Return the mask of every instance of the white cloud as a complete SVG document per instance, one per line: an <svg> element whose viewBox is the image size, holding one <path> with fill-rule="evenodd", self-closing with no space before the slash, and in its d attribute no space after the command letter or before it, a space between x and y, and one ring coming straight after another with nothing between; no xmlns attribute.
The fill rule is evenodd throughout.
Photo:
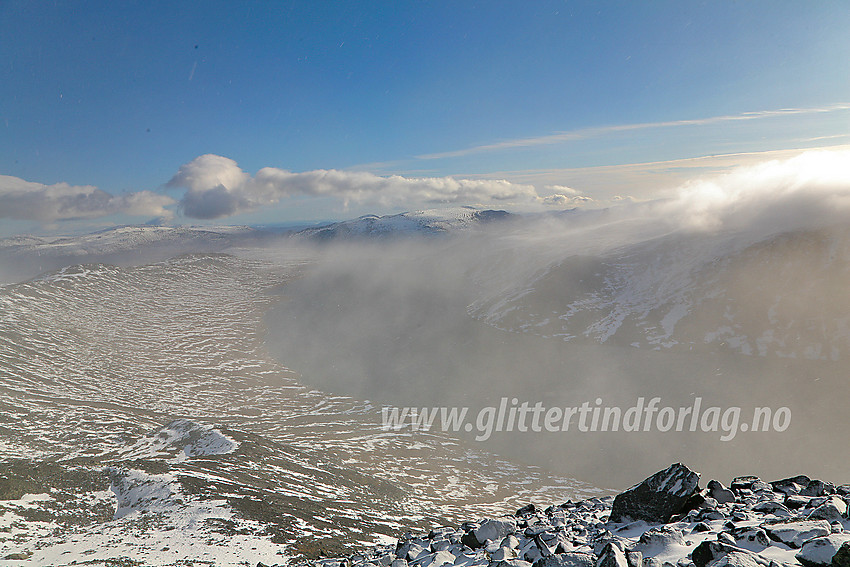
<svg viewBox="0 0 850 567"><path fill-rule="evenodd" d="M552 192L552 194L544 197L539 197L539 202L547 206L560 207L562 208L592 205L597 203L593 198L583 195L581 191L562 185L546 185L543 189L547 192Z"/></svg>
<svg viewBox="0 0 850 567"><path fill-rule="evenodd" d="M173 187L183 187L188 190L181 201L182 212L189 217L207 219L218 218L276 203L282 199L296 196L331 197L337 198L346 206L351 203L370 204L385 207L399 206L407 208L423 205L507 202L533 203L537 201L538 196L533 186L512 183L504 180L472 179L457 179L450 177L431 177L409 178L396 175L384 177L361 171L317 170L297 173L275 168L263 168L253 177L243 171L233 159L209 154L201 156L180 167L177 173L168 183Z"/></svg>
<svg viewBox="0 0 850 567"><path fill-rule="evenodd" d="M556 193L563 195L568 195L573 196L580 195L582 191L579 191L573 188L562 185L548 185L544 186L544 191Z"/></svg>
<svg viewBox="0 0 850 567"><path fill-rule="evenodd" d="M850 210L850 150L835 151L808 151L790 159L769 161L756 165L737 168L723 175L694 180L681 187L673 199L660 205L658 210L664 216L676 219L685 226L704 230L734 229L790 230L807 227L815 227L846 220Z"/></svg>
<svg viewBox="0 0 850 567"><path fill-rule="evenodd" d="M49 185L28 181L12 176L0 175L0 218L23 220L34 220L43 223L50 223L61 220L96 218L119 213L135 216L168 217L172 213L164 207L176 203L169 197L148 191L143 191L116 196L91 186L74 186L64 183Z"/></svg>

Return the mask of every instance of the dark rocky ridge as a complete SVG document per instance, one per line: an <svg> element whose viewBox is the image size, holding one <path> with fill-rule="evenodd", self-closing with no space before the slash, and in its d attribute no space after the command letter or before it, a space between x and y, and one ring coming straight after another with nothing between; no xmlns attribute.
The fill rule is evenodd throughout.
<svg viewBox="0 0 850 567"><path fill-rule="evenodd" d="M394 546L382 546L346 557L315 560L314 567L440 567L452 565L468 567L772 567L801 565L805 567L850 567L850 485L838 486L801 475L768 483L754 476L735 477L728 488L714 479L703 488L698 487L699 475L678 462L615 497L596 498L550 506L542 510L530 503L512 515L466 522L459 526L433 528L428 534L404 534Z"/></svg>

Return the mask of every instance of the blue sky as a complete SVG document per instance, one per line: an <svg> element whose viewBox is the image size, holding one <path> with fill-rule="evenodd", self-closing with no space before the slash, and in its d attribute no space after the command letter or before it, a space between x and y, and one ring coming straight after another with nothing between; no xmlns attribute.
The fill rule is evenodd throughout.
<svg viewBox="0 0 850 567"><path fill-rule="evenodd" d="M846 2L553 2L24 2L0 1L0 176L0 220L7 232L69 229L84 218L86 227L163 218L172 223L234 223L309 220L434 206L441 203L519 206L558 193L562 204L603 203L615 195L647 198L691 175L809 148L847 144L850 132L850 5ZM483 182L504 178L514 189ZM314 173L329 170L351 173L332 176ZM446 185L445 177L467 182Z"/></svg>

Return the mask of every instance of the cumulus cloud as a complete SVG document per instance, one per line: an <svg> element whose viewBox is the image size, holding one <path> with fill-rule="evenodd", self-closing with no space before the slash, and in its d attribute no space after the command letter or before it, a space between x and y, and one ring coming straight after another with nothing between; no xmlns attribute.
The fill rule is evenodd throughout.
<svg viewBox="0 0 850 567"><path fill-rule="evenodd" d="M676 219L685 226L706 230L756 228L789 230L833 223L847 219L850 212L850 150L810 151L786 160L775 160L752 166L741 167L719 176L695 180L681 187L674 198L659 207L660 213Z"/></svg>
<svg viewBox="0 0 850 567"><path fill-rule="evenodd" d="M567 186L559 185L548 185L543 187L546 192L552 192L552 194L544 197L539 197L539 202L546 206L559 207L573 207L590 205L597 203L594 199L582 194L582 192Z"/></svg>
<svg viewBox="0 0 850 567"><path fill-rule="evenodd" d="M241 169L233 159L207 153L180 167L168 185L187 189L180 205L184 214L189 217L205 219L219 218L253 210L290 197L305 196L338 198L346 207L351 203L370 204L384 207L399 206L407 207L420 205L490 203L495 201L536 202L539 197L532 185L515 184L504 180L470 179L457 179L450 177L404 177L396 175L384 177L365 172L354 172L335 170L316 170L297 173L270 167L262 168L252 177Z"/></svg>
<svg viewBox="0 0 850 567"><path fill-rule="evenodd" d="M49 185L28 181L12 176L0 175L0 218L37 221L47 223L63 220L96 218L118 213L136 216L167 217L172 214L166 207L176 202L169 197L148 191L135 192L116 196L92 186L74 186L64 183Z"/></svg>

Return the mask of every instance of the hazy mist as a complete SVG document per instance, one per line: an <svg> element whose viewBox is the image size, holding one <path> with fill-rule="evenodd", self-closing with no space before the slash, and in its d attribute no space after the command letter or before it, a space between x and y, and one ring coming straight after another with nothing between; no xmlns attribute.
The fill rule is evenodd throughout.
<svg viewBox="0 0 850 567"><path fill-rule="evenodd" d="M845 292L850 262L850 239L847 232L848 166L835 155L818 154L737 171L724 177L692 184L666 201L631 205L605 211L575 212L500 225L453 238L327 245L304 277L284 287L281 302L267 317L269 347L280 360L301 374L304 382L327 390L397 406L470 406L471 414L506 397L550 407L576 406L602 397L605 406L632 407L639 398L662 397L661 406L687 407L699 396L704 406L740 407L743 423L755 407L790 408L793 421L785 432L740 432L731 440L721 441L722 432L557 432L497 433L481 444L494 451L605 486L620 487L678 460L721 480L746 472L772 479L802 473L847 482L846 462L831 433L848 427L844 401L850 389L841 363L850 355L850 307ZM650 344L634 342L664 327L669 336ZM552 318L563 332L546 336L536 328ZM474 443L475 432L460 434Z"/></svg>

